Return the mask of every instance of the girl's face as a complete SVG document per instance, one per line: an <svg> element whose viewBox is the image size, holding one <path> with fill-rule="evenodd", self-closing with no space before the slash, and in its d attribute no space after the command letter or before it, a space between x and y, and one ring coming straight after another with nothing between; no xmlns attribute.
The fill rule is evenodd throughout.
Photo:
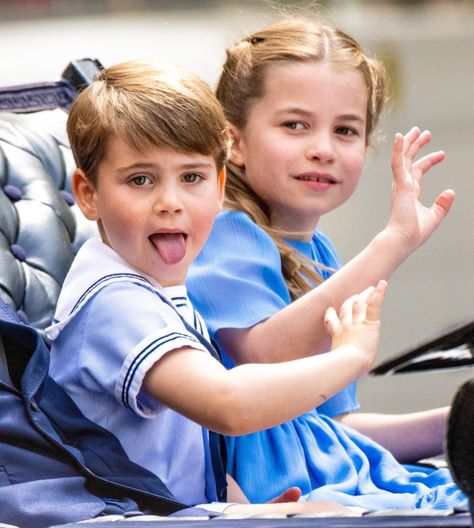
<svg viewBox="0 0 474 528"><path fill-rule="evenodd" d="M366 152L366 135L367 89L362 75L358 70L338 69L327 63L308 62L304 63L279 63L268 67L265 74L264 95L250 106L248 120L243 129L231 128L235 138L231 160L238 166L244 167L250 186L270 207L272 226L292 233L305 232L310 239L320 216L334 209L346 201L353 193L359 181Z"/></svg>

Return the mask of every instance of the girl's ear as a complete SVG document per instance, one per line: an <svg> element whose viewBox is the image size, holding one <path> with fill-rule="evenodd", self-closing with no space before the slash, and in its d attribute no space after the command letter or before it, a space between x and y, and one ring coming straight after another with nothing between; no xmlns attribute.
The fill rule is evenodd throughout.
<svg viewBox="0 0 474 528"><path fill-rule="evenodd" d="M225 191L226 171L225 166L224 166L219 173L218 178L218 196L220 209L222 210L223 205L225 197Z"/></svg>
<svg viewBox="0 0 474 528"><path fill-rule="evenodd" d="M96 193L95 188L92 183L86 175L81 169L76 169L72 176L72 190L79 208L87 219L95 221L99 220L99 216L96 204Z"/></svg>
<svg viewBox="0 0 474 528"><path fill-rule="evenodd" d="M228 123L228 128L230 132L232 140L232 144L230 157L229 161L237 167L244 168L244 158L242 150L243 143L241 131L240 129L231 123Z"/></svg>

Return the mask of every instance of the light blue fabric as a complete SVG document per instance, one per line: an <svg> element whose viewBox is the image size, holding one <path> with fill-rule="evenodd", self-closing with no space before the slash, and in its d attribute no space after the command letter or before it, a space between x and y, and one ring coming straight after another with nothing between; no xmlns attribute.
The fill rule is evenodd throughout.
<svg viewBox="0 0 474 528"><path fill-rule="evenodd" d="M335 415L357 409L354 384L316 409L280 426L249 435L227 438L228 456L228 471L239 483L251 502L265 502L291 486L300 486L304 495L302 500L335 500L345 505L358 506L369 510L425 508L447 509L455 506L466 507L466 498L454 483L447 469L435 470L418 467L405 467L399 464L390 453L366 437L330 418ZM227 211L219 214L209 240L189 272L187 285L190 298L208 324L211 334L217 342L216 333L220 328L247 328L272 315L291 302L281 271L280 256L272 239L243 213ZM340 265L331 242L317 230L311 242L291 242L299 251L336 270ZM231 368L232 362L224 355L224 362Z"/></svg>
<svg viewBox="0 0 474 528"><path fill-rule="evenodd" d="M172 494L185 504L202 504L216 499L215 482L208 447L207 433L201 426L151 397L143 388L143 380L156 361L173 350L188 347L208 353L207 348L187 329L178 313L191 325L207 333L198 315L190 305L184 285L164 288L134 270L109 247L97 239L91 239L81 247L65 280L55 313L55 323L45 330L52 342L50 376L66 390L86 417L112 432L120 441L130 459L160 477Z"/></svg>
<svg viewBox="0 0 474 528"><path fill-rule="evenodd" d="M220 328L247 328L275 314L291 302L290 296L281 272L281 262L279 253L272 239L243 213L231 211L225 211L218 216L208 241L188 273L188 293L192 302L204 318L211 335L217 342L216 333ZM288 241L309 257L315 256L321 264L336 270L340 265L332 244L323 234L318 231L311 242ZM330 416L341 414L355 410L359 407L356 398L356 386L353 384L320 406L319 410ZM233 363L222 348L223 354L223 363L228 367L232 367ZM327 278L330 273L322 270L323 277Z"/></svg>

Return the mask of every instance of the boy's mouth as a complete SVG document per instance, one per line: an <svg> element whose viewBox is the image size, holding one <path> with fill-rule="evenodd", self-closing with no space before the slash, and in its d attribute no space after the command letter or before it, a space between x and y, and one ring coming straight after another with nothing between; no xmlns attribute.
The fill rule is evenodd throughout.
<svg viewBox="0 0 474 528"><path fill-rule="evenodd" d="M186 252L186 241L187 235L182 232L158 232L149 236L150 241L154 246L158 252L162 260L167 264L175 264L182 260Z"/></svg>

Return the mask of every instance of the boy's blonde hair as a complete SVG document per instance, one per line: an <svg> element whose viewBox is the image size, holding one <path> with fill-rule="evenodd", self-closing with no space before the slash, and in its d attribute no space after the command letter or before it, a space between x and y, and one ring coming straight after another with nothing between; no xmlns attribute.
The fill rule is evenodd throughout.
<svg viewBox="0 0 474 528"><path fill-rule="evenodd" d="M367 145L380 116L386 97L386 79L384 67L379 61L368 58L361 47L354 39L327 20L315 20L297 17L290 17L265 29L256 31L227 49L227 55L217 87L216 94L223 107L227 120L240 129L245 128L253 103L264 95L266 70L269 65L290 62L325 62L342 69L354 69L361 72L367 88L368 101L365 132ZM226 202L227 208L244 211L275 240L282 259L282 271L292 299L298 298L323 280L315 270L315 264L304 257L283 240L285 234L272 229L267 205L248 185L244 171L230 164L227 171Z"/></svg>
<svg viewBox="0 0 474 528"><path fill-rule="evenodd" d="M228 159L230 139L222 109L208 84L195 75L170 65L155 66L149 62L130 61L111 66L98 72L92 83L79 94L70 110L67 123L68 136L76 164L92 182L96 182L98 166L104 158L109 138L115 135L139 151L153 146L166 147L182 152L196 152L213 157L219 172Z"/></svg>

